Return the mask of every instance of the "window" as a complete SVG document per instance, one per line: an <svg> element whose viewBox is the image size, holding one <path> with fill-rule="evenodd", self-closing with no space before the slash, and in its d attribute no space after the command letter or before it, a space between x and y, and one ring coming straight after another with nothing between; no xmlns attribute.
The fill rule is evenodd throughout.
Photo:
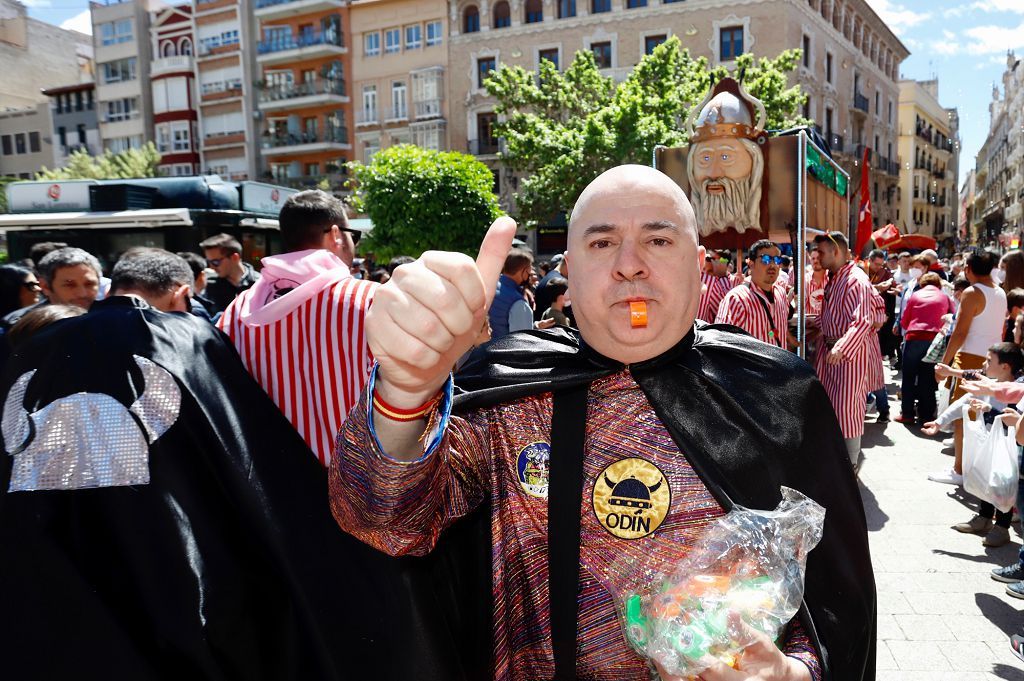
<svg viewBox="0 0 1024 681"><path fill-rule="evenodd" d="M422 27L419 23L405 27L405 49L419 49L422 45Z"/></svg>
<svg viewBox="0 0 1024 681"><path fill-rule="evenodd" d="M626 5L628 9L639 8L648 6L647 0L627 0Z"/></svg>
<svg viewBox="0 0 1024 681"><path fill-rule="evenodd" d="M833 144L832 136L833 138L833 109L830 107L826 107L825 112L825 129L829 144Z"/></svg>
<svg viewBox="0 0 1024 681"><path fill-rule="evenodd" d="M877 117L881 111L880 101L881 102L880 92L876 89L875 96L875 106L874 108L876 116Z"/></svg>
<svg viewBox="0 0 1024 681"><path fill-rule="evenodd" d="M494 128L497 121L497 116L492 112L477 114L478 148L478 154L493 154L498 152L498 140Z"/></svg>
<svg viewBox="0 0 1024 681"><path fill-rule="evenodd" d="M606 41L604 42L596 42L591 44L590 48L594 55L598 69L607 69L612 68L612 49L611 42Z"/></svg>
<svg viewBox="0 0 1024 681"><path fill-rule="evenodd" d="M63 147L67 147L67 138L66 129L63 125L58 128L58 134L59 144Z"/></svg>
<svg viewBox="0 0 1024 681"><path fill-rule="evenodd" d="M320 168L319 163L305 163L305 175L310 176L316 176L320 175Z"/></svg>
<svg viewBox="0 0 1024 681"><path fill-rule="evenodd" d="M177 152L184 152L191 151L191 136L189 122L172 124L172 149Z"/></svg>
<svg viewBox="0 0 1024 681"><path fill-rule="evenodd" d="M363 86L362 101L362 112L364 121L369 122L373 122L377 121L377 94L375 85Z"/></svg>
<svg viewBox="0 0 1024 681"><path fill-rule="evenodd" d="M667 40L667 35L663 34L650 36L644 36L644 54L648 55L652 54L655 48Z"/></svg>
<svg viewBox="0 0 1024 681"><path fill-rule="evenodd" d="M833 82L833 63L834 59L832 53L826 53L826 82L831 83Z"/></svg>
<svg viewBox="0 0 1024 681"><path fill-rule="evenodd" d="M508 2L502 0L494 5L494 17L493 28L500 28L509 27L511 24L511 16Z"/></svg>
<svg viewBox="0 0 1024 681"><path fill-rule="evenodd" d="M124 19L119 21L104 23L100 25L101 44L104 46L112 45L131 41L133 39L132 24L130 19Z"/></svg>
<svg viewBox="0 0 1024 681"><path fill-rule="evenodd" d="M181 55L188 56L192 56L192 42L187 38L182 38L180 45L180 51Z"/></svg>
<svg viewBox="0 0 1024 681"><path fill-rule="evenodd" d="M811 38L807 35L803 35L802 42L802 63L804 67L809 68L811 67Z"/></svg>
<svg viewBox="0 0 1024 681"><path fill-rule="evenodd" d="M484 82L486 78L488 78L491 72L496 70L496 59L493 57L486 57L477 59L477 89L484 89Z"/></svg>
<svg viewBox="0 0 1024 681"><path fill-rule="evenodd" d="M811 99L809 95L808 95L804 104L802 108L802 117L809 120L812 119L811 110Z"/></svg>
<svg viewBox="0 0 1024 681"><path fill-rule="evenodd" d="M62 114L64 109L63 104L63 98L59 95L55 97L56 107L56 114Z"/></svg>
<svg viewBox="0 0 1024 681"><path fill-rule="evenodd" d="M167 57L176 56L176 48L173 42L168 40L163 42L161 49L161 53L163 57Z"/></svg>
<svg viewBox="0 0 1024 681"><path fill-rule="evenodd" d="M559 69L559 48L549 48L547 49L543 49L538 52L538 62L545 60L550 62L554 65L555 69Z"/></svg>
<svg viewBox="0 0 1024 681"><path fill-rule="evenodd" d="M893 121L893 103L890 99L888 102L888 114L887 119L889 124L891 125Z"/></svg>
<svg viewBox="0 0 1024 681"><path fill-rule="evenodd" d="M443 40L443 30L441 21L433 21L426 24L426 46L433 46L442 44Z"/></svg>
<svg viewBox="0 0 1024 681"><path fill-rule="evenodd" d="M136 106L136 100L133 98L124 98L107 102L107 109L106 122L124 121L133 118L137 115Z"/></svg>
<svg viewBox="0 0 1024 681"><path fill-rule="evenodd" d="M720 50L719 55L720 61L731 61L743 53L743 46L744 30L742 26L733 26L720 28Z"/></svg>
<svg viewBox="0 0 1024 681"><path fill-rule="evenodd" d="M380 53L380 36L379 32L370 32L364 34L364 56L378 56Z"/></svg>
<svg viewBox="0 0 1024 681"><path fill-rule="evenodd" d="M158 152L165 153L170 150L170 135L168 125L158 125L155 130L157 139L156 144Z"/></svg>
<svg viewBox="0 0 1024 681"><path fill-rule="evenodd" d="M105 84L136 80L136 58L132 57L124 59L103 63L103 78Z"/></svg>
<svg viewBox="0 0 1024 681"><path fill-rule="evenodd" d="M480 22L479 11L476 6L472 6L467 7L463 16L463 32L468 33L479 32L480 28Z"/></svg>
<svg viewBox="0 0 1024 681"><path fill-rule="evenodd" d="M525 4L525 23L538 23L543 21L543 6L541 0L527 0Z"/></svg>
<svg viewBox="0 0 1024 681"><path fill-rule="evenodd" d="M406 83L402 81L394 81L391 88L392 114L391 119L408 119L407 88Z"/></svg>
<svg viewBox="0 0 1024 681"><path fill-rule="evenodd" d="M591 0L591 13L593 14L611 12L611 0Z"/></svg>
<svg viewBox="0 0 1024 681"><path fill-rule="evenodd" d="M319 126L317 117L307 117L303 119L303 130L308 140L317 139Z"/></svg>
<svg viewBox="0 0 1024 681"><path fill-rule="evenodd" d="M380 142L379 138L374 140L366 141L364 149L366 161L366 163L370 163L375 155L380 151Z"/></svg>
<svg viewBox="0 0 1024 681"><path fill-rule="evenodd" d="M93 90L89 90L87 93L87 110L93 110L94 106L94 99Z"/></svg>
<svg viewBox="0 0 1024 681"><path fill-rule="evenodd" d="M29 149L31 153L38 153L41 147L40 144L40 135L38 131L34 131L29 133Z"/></svg>
<svg viewBox="0 0 1024 681"><path fill-rule="evenodd" d="M558 18L568 18L576 16L576 0L558 0Z"/></svg>
<svg viewBox="0 0 1024 681"><path fill-rule="evenodd" d="M384 30L384 50L385 54L393 54L401 52L401 29L397 28Z"/></svg>
<svg viewBox="0 0 1024 681"><path fill-rule="evenodd" d="M27 150L26 147L26 139L24 133L15 133L15 150L17 154L25 154Z"/></svg>
<svg viewBox="0 0 1024 681"><path fill-rule="evenodd" d="M12 155L13 153L12 139L11 135L2 135L0 138L0 150L2 150L3 155Z"/></svg>

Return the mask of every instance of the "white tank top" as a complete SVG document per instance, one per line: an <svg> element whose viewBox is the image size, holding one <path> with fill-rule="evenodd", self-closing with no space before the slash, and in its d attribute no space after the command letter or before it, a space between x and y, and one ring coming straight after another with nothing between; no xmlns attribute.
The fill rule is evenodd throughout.
<svg viewBox="0 0 1024 681"><path fill-rule="evenodd" d="M982 292L985 297L985 309L973 319L969 328L968 334L960 351L966 353L985 357L990 346L1002 341L1007 309L1006 295L1002 288L998 287L993 288L976 282L972 287Z"/></svg>

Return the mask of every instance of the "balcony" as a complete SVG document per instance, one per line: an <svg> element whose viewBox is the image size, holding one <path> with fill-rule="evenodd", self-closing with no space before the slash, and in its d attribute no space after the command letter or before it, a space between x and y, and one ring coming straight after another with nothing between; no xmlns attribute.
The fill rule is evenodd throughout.
<svg viewBox="0 0 1024 681"><path fill-rule="evenodd" d="M258 18L264 20L277 20L317 12L327 11L343 7L345 3L341 0L256 0L254 14Z"/></svg>
<svg viewBox="0 0 1024 681"><path fill-rule="evenodd" d="M229 7L239 7L239 0L196 0L195 12L197 17L202 14L216 11Z"/></svg>
<svg viewBox="0 0 1024 681"><path fill-rule="evenodd" d="M934 179L941 180L946 180L946 174L945 170L936 170L932 172Z"/></svg>
<svg viewBox="0 0 1024 681"><path fill-rule="evenodd" d="M332 190L339 191L343 190L348 179L347 172L329 172L321 175L306 175L300 176L275 178L268 181L290 188L302 190L307 189L317 189L323 181L327 180Z"/></svg>
<svg viewBox="0 0 1024 681"><path fill-rule="evenodd" d="M378 110L374 109L359 109L355 111L355 122L357 127L364 127L380 125L380 119Z"/></svg>
<svg viewBox="0 0 1024 681"><path fill-rule="evenodd" d="M488 139L473 139L468 141L467 146L469 154L476 156L483 156L496 155L499 151L500 144L497 137Z"/></svg>
<svg viewBox="0 0 1024 681"><path fill-rule="evenodd" d="M865 96L858 92L854 92L853 105L854 110L862 112L866 114L869 112L869 99Z"/></svg>
<svg viewBox="0 0 1024 681"><path fill-rule="evenodd" d="M415 116L417 120L421 120L435 118L442 116L442 101L440 98L414 102Z"/></svg>
<svg viewBox="0 0 1024 681"><path fill-rule="evenodd" d="M823 135L829 145L830 149L833 153L850 153L850 151L845 149L845 141L843 136L829 132Z"/></svg>
<svg viewBox="0 0 1024 681"><path fill-rule="evenodd" d="M204 137L203 146L203 150L209 150L217 148L223 148L241 145L245 144L245 135L244 131L236 131L234 132L216 133L208 134Z"/></svg>
<svg viewBox="0 0 1024 681"><path fill-rule="evenodd" d="M286 133L278 135L272 135L265 133L262 142L265 155L274 156L336 150L346 150L351 148L348 139L348 133L346 128L341 127L321 132L308 132Z"/></svg>
<svg viewBox="0 0 1024 681"><path fill-rule="evenodd" d="M225 44L213 45L201 42L197 46L199 58L217 57L225 55L235 53L240 51L240 43L234 42Z"/></svg>
<svg viewBox="0 0 1024 681"><path fill-rule="evenodd" d="M61 156L67 157L74 153L80 152L84 152L90 155L95 156L99 154L98 150L94 147L87 144L77 143L78 144L62 145L59 146Z"/></svg>
<svg viewBox="0 0 1024 681"><path fill-rule="evenodd" d="M166 74L171 73L187 72L191 74L193 70L193 63L191 55L179 55L152 60L151 65L150 77L155 77Z"/></svg>
<svg viewBox="0 0 1024 681"><path fill-rule="evenodd" d="M337 104L346 103L350 100L346 95L345 81L340 79L334 80L325 79L286 85L261 86L258 101L258 109L265 111L270 111L297 108L327 104Z"/></svg>
<svg viewBox="0 0 1024 681"><path fill-rule="evenodd" d="M399 107L394 107L387 111L387 117L384 122L387 124L394 124L408 121L408 107L404 106Z"/></svg>
<svg viewBox="0 0 1024 681"><path fill-rule="evenodd" d="M240 78L228 79L230 80L203 83L200 88L202 102L218 102L235 97L240 97L242 94L242 82Z"/></svg>
<svg viewBox="0 0 1024 681"><path fill-rule="evenodd" d="M102 116L101 122L106 123L115 123L138 119L141 115L140 111L137 110L126 113L112 114L107 113Z"/></svg>
<svg viewBox="0 0 1024 681"><path fill-rule="evenodd" d="M347 53L344 43L343 36L340 30L318 31L305 31L296 36L286 36L258 42L257 51L257 62L263 65L272 65L283 64L308 59L327 58Z"/></svg>

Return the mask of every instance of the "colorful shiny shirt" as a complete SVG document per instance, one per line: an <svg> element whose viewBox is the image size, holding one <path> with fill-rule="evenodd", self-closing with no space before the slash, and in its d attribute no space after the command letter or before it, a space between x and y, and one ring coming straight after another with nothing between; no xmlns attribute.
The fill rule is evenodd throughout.
<svg viewBox="0 0 1024 681"><path fill-rule="evenodd" d="M375 439L365 394L345 425L331 469L331 507L341 527L386 553L419 555L431 551L442 530L489 497L492 511L495 678L501 681L552 678L554 671L549 622L547 528L547 477L552 411L551 393L537 395L472 412L465 418L449 417L444 403L434 433L428 433L425 456L415 462L398 462L384 455ZM595 381L589 390L581 516L581 554L577 672L579 679L616 680L650 678L646 664L624 640L605 576L623 553L633 553L647 535L670 541L645 542L655 551L676 553L657 557L678 560L699 540L708 524L725 514L667 432L628 370ZM787 631L783 650L807 664L815 681L821 678L816 653L796 618ZM636 501L624 489L645 486L651 507L625 506Z"/></svg>

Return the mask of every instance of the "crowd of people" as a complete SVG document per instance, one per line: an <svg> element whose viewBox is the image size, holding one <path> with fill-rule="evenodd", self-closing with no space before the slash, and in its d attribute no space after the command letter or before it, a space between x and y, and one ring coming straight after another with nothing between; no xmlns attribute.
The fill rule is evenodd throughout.
<svg viewBox="0 0 1024 681"><path fill-rule="evenodd" d="M300 658L307 678L348 678L338 670L385 651L381 669L399 669L421 655L437 678L462 678L439 636L420 636L431 603L448 602L435 586L460 554L442 540L463 519L478 517L489 531L488 568L469 609L486 609L492 632L469 626L470 618L434 617L438 628L466 625L453 639L493 646L489 672L498 679L641 677L646 665L620 639L614 602L589 567L608 563L620 549L608 537L627 542L649 535L624 533L598 512L596 480L631 476L652 490L665 483L671 491L660 508L651 499L635 513L659 514L653 526L685 548L735 504L772 509L783 485L804 491L828 508L824 538L807 563L806 607L784 628L781 649L768 642L742 662L750 676L779 681L830 679L873 679L874 589L856 477L862 462L860 442L869 410L889 422L891 397L898 397L897 422L930 434L953 431L954 465L931 479L955 485L962 481L963 404L994 414L1013 411L1024 366L1024 253L966 252L942 261L933 250L917 254L874 251L861 263L840 231L815 236L802 274L780 244L760 239L739 253L698 247L694 213L679 187L655 170L626 165L603 174L583 192L572 214L566 251L540 263L503 218L487 233L478 258L435 252L378 263L355 256L362 232L350 224L341 201L317 189L292 195L278 216L284 252L247 264L239 240L222 233L195 245L203 254L132 248L106 274L91 254L63 243L37 243L26 262L0 267L0 341L7 379L3 434L13 490L72 492L151 485L157 507L181 527L202 526L209 511L177 499L183 482L221 494L230 510L207 531L184 531L160 555L186 555L175 588L198 599L231 591L239 604L269 585L303 643L291 646L285 666ZM93 518L51 496L25 494L0 504L0 542L46 543L67 567L80 564L79 542L52 528ZM380 611L407 614L418 648L395 655L386 621L352 644L337 645L340 624L328 615L343 583L365 603L392 589ZM247 624L240 633L186 640L152 658L190 660L168 668L226 668L225 678L277 678L274 673L247 677L237 657L258 648ZM149 631L224 615L231 607L169 608L168 622L153 624L133 607L83 607L74 622L87 626L114 620ZM1011 516L982 503L977 516L953 529L983 535L987 547L1008 543ZM251 559L260 578L225 587L231 574L208 575L202 564L223 552L240 564ZM439 554L430 580L420 581L379 557ZM338 525L372 552L341 566L330 561ZM70 597L96 602L134 578L114 584L69 580ZM1024 549L1019 563L993 572L1012 594L1024 599ZM795 301L805 304L808 365L796 358ZM320 570L280 553L285 547L308 559L317 547L329 547ZM245 525L245 549L215 547L224 534ZM131 438L110 417L111 400L130 413ZM768 436L756 426L767 403L782 411L763 418L784 425ZM168 451L197 467L184 476L161 461ZM885 362L903 374L898 396L887 392ZM152 654L128 636L122 644L131 661ZM28 580L33 565L15 560L4 575ZM130 561L121 546L94 560ZM345 561L360 550L346 543L333 549ZM734 678L725 668L708 670L704 679ZM297 469L291 488L277 478L292 465ZM290 431L285 443L273 427L282 416ZM82 444L91 438L112 443L110 452ZM246 403L221 415L226 398ZM289 493L309 499L289 509Z"/></svg>

